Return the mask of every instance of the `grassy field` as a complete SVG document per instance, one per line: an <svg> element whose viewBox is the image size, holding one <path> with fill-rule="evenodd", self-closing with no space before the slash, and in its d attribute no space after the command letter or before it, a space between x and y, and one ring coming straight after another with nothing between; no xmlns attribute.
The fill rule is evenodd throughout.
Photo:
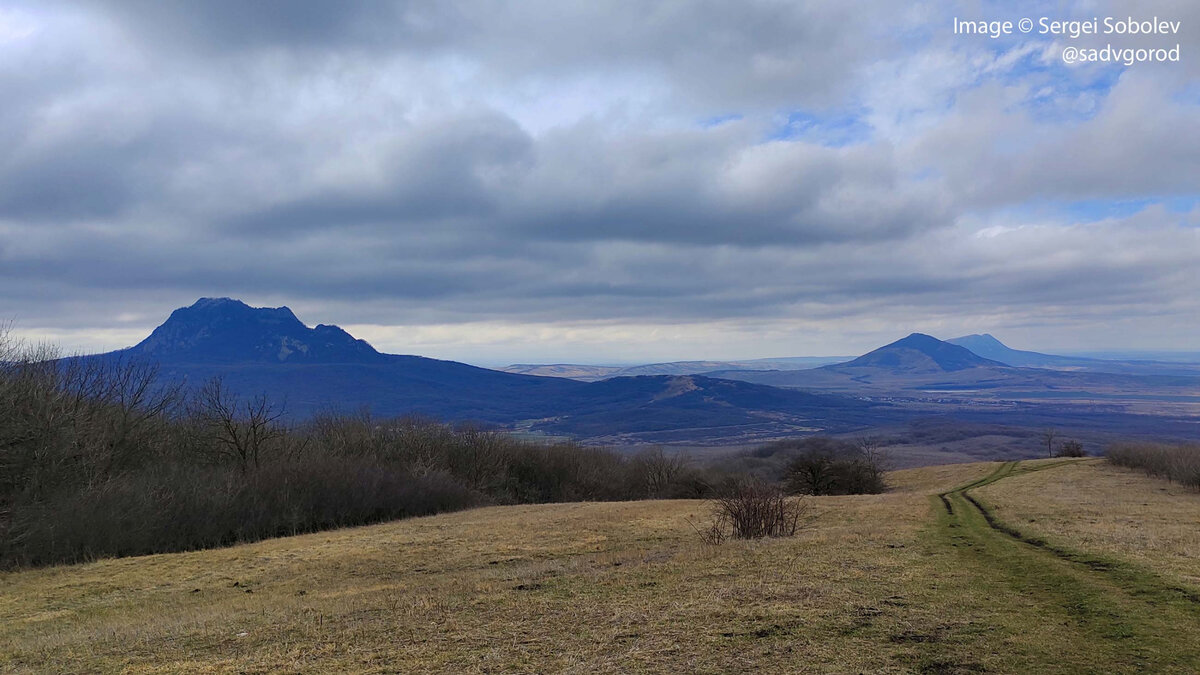
<svg viewBox="0 0 1200 675"><path fill-rule="evenodd" d="M998 517L1022 531L1067 548L1123 559L1140 565L1180 584L1200 590L1200 495L1194 490L1099 461L1057 467L1054 471L1024 473L981 489L976 493L991 506Z"/></svg>
<svg viewBox="0 0 1200 675"><path fill-rule="evenodd" d="M1196 672L1200 667L1200 588L1195 588L1195 524L1200 516L1200 497L1096 461L1048 461L953 465L895 472L895 490L887 495L811 498L809 525L794 539L703 546L691 526L706 520L706 505L692 501L569 504L490 508L206 551L107 561L0 575L0 669L18 672L222 672L335 671L416 672Z"/></svg>

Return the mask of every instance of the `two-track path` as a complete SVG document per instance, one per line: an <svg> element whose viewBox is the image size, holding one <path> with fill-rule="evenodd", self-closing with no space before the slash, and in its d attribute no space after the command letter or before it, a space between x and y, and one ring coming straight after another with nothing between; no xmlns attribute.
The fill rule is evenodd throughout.
<svg viewBox="0 0 1200 675"><path fill-rule="evenodd" d="M1049 470L1077 460L1032 465L1007 461L987 476L938 495L938 532L945 544L955 547L966 559L962 562L981 572L980 583L996 583L1035 602L1043 611L1063 616L1063 628L1087 642L1087 663L1059 664L1068 670L1082 672L1200 672L1200 593L1177 586L1148 571L1125 562L1062 548L1027 534L998 519L973 490L1026 472Z"/></svg>

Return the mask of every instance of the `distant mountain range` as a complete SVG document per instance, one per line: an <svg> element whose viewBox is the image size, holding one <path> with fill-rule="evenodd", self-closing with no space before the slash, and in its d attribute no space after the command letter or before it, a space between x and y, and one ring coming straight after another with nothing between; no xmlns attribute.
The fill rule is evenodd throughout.
<svg viewBox="0 0 1200 675"><path fill-rule="evenodd" d="M792 371L718 371L708 374L713 377L735 379L780 387L846 392L898 392L914 387L946 386L950 383L987 384L1019 370L1000 362L982 357L964 347L946 342L925 334L915 333L844 363L831 364L812 369Z"/></svg>
<svg viewBox="0 0 1200 675"><path fill-rule="evenodd" d="M658 363L630 366L614 366L571 364L515 364L499 369L508 372L553 377L563 377L585 381L594 381L607 378L649 375L689 375L724 370L800 370L845 361L852 357L835 356L831 357L792 357L756 359L736 361L685 361Z"/></svg>
<svg viewBox="0 0 1200 675"><path fill-rule="evenodd" d="M826 366L826 369L846 370L860 368L882 368L894 373L939 373L960 371L973 368L1002 368L1008 364L985 358L964 347L939 340L926 334L914 333L906 337L865 354L848 362Z"/></svg>
<svg viewBox="0 0 1200 675"><path fill-rule="evenodd" d="M1200 364L1194 363L1145 360L1122 360L1053 355L1030 351L1012 349L990 334L969 335L951 339L946 342L964 347L980 356L1012 366L1074 371L1139 375L1200 375Z"/></svg>
<svg viewBox="0 0 1200 675"><path fill-rule="evenodd" d="M990 359L962 345L915 333L847 362L797 371L715 371L707 376L738 380L771 386L850 395L867 395L877 399L892 400L896 399L951 402L1014 401L1151 406L1161 410L1177 405L1200 406L1200 373L1175 370L1120 372L1125 364L1117 363L1112 371L1095 368L1066 368L1078 360L1010 349L991 336L968 336L955 341L980 348ZM1048 367L1016 366L1001 359L1022 363L1041 363Z"/></svg>
<svg viewBox="0 0 1200 675"><path fill-rule="evenodd" d="M614 377L660 374L682 375L701 374L724 376L737 371L790 371L814 369L823 366L855 362L860 367L870 362L911 372L930 371L929 363L912 350L902 355L891 349L905 346L894 343L860 357L792 357L729 361L685 361L626 366L575 364L516 364L501 368L505 372L593 381ZM961 353L946 349L952 346L963 347L974 355L992 361L992 365L1071 371L1135 375L1200 376L1200 354L1196 354L1196 362L1186 362L1182 354L1172 361L1135 360L1064 356L1012 349L990 334L974 334L942 341L927 335L915 333L899 342L922 340L942 343L946 356L941 359L956 358L963 364L971 361ZM881 360L896 359L891 365ZM949 371L959 368L942 368Z"/></svg>
<svg viewBox="0 0 1200 675"><path fill-rule="evenodd" d="M496 371L456 362L382 353L336 326L320 325L309 329L289 308L254 308L230 298L203 298L188 307L177 309L141 343L127 349L85 358L102 359L131 358L158 362L162 378L195 385L220 376L229 388L244 395L264 393L285 404L290 416L301 419L323 411L356 412L365 408L380 416L422 415L444 420L492 423L544 434L628 439L647 434L666 440L678 439L703 428L708 435L771 437L801 431L828 430L841 431L867 427L875 420L889 417L887 406L842 396L786 390L751 383L694 376L657 375L616 377L593 383Z"/></svg>
<svg viewBox="0 0 1200 675"><path fill-rule="evenodd" d="M771 359L741 362L679 362L583 373L581 365L541 366L577 379L497 371L451 361L382 353L334 325L306 326L289 308L255 308L229 298L205 298L175 311L143 341L130 348L84 359L135 359L158 362L162 379L194 386L219 376L231 390L246 395L264 393L285 404L291 418L302 419L323 411L357 412L369 408L376 416L421 415L447 421L475 421L530 433L583 438L610 443L681 442L741 444L811 432L842 433L907 423L922 416L954 414L959 419L1041 427L1069 422L1086 428L1129 429L1137 425L1186 437L1198 435L1191 411L1200 405L1200 377L1112 373L1079 366L1088 360L1012 350L990 336L966 336L949 343L918 332L853 359L820 365L820 359ZM1125 414L1140 405L1153 415ZM724 368L700 374L693 369Z"/></svg>

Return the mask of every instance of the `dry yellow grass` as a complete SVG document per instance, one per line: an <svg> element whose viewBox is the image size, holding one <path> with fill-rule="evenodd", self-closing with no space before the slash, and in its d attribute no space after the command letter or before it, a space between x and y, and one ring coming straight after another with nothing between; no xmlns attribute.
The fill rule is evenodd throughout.
<svg viewBox="0 0 1200 675"><path fill-rule="evenodd" d="M226 549L106 561L0 575L0 662L5 670L49 672L694 672L1076 672L1080 667L1100 669L1109 657L1086 643L1061 607L1046 604L954 544L934 494L989 474L997 464L973 464L895 472L896 490L886 495L810 499L813 524L793 539L703 546L688 521L706 518L706 505L693 501L567 504L492 508L276 540Z"/></svg>
<svg viewBox="0 0 1200 675"><path fill-rule="evenodd" d="M1200 493L1132 470L1112 466L1102 460L1091 460L1058 467L1050 471L1040 471L1017 475L979 490L979 494L1002 520L1022 530L1068 548L1113 556L1134 562L1183 583L1200 589Z"/></svg>
<svg viewBox="0 0 1200 675"><path fill-rule="evenodd" d="M0 584L0 646L14 669L257 670L294 669L516 670L733 669L759 667L787 670L798 661L886 666L887 654L865 655L853 639L816 645L831 625L853 620L855 608L874 606L895 594L898 581L910 573L918 531L930 513L925 491L981 473L981 466L960 466L899 473L901 491L888 496L813 499L816 524L794 540L730 544L714 549L700 545L688 521L704 519L706 507L701 502L675 501L500 507L257 543L228 549L115 560L4 575Z"/></svg>

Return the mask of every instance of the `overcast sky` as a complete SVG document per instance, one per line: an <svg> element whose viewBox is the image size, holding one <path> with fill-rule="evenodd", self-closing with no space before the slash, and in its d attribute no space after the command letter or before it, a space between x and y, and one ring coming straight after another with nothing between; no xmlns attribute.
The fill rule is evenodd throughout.
<svg viewBox="0 0 1200 675"><path fill-rule="evenodd" d="M475 362L623 362L859 353L917 330L945 338L989 331L1016 347L1053 351L1119 348L1197 350L1200 306L1200 2L979 2L814 1L806 2L452 2L241 0L66 2L9 0L0 4L0 312L23 337L51 340L69 349L102 350L136 343L173 310L202 296L234 296L255 305L288 305L308 324L337 323L384 350ZM1130 17L1180 21L1179 35L1082 37L953 35L953 19ZM1060 59L1064 46L1104 46L1181 48L1179 62L1068 66Z"/></svg>

